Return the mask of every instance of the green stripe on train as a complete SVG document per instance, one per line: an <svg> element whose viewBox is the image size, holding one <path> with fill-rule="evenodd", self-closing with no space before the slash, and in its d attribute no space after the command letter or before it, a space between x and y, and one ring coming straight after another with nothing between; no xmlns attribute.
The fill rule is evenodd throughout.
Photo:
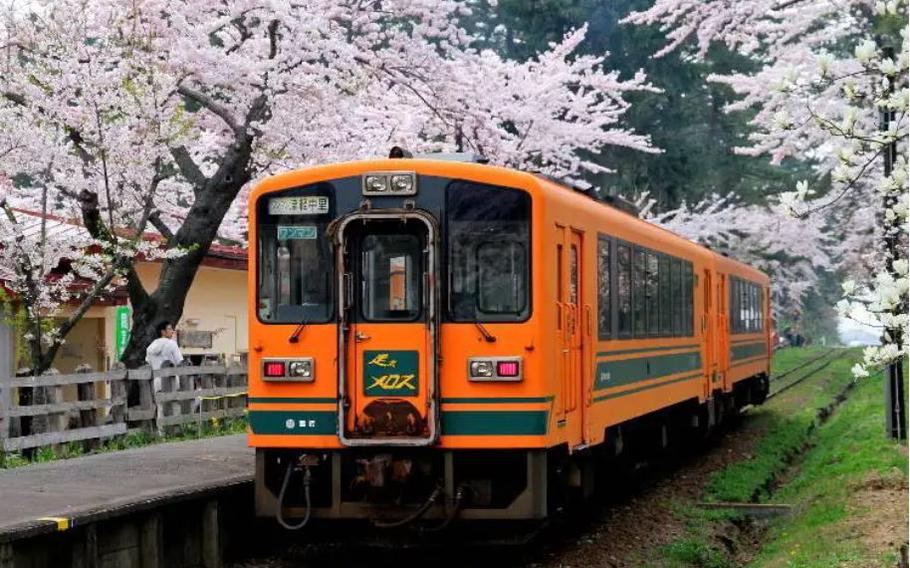
<svg viewBox="0 0 910 568"><path fill-rule="evenodd" d="M767 344L763 341L740 345L735 345L731 347L730 354L731 360L739 360L766 354L767 352Z"/></svg>
<svg viewBox="0 0 910 568"><path fill-rule="evenodd" d="M548 419L548 411L444 411L442 415L442 435L543 435L547 433Z"/></svg>
<svg viewBox="0 0 910 568"><path fill-rule="evenodd" d="M595 371L595 390L601 390L685 372L700 370L702 366L700 351L644 357L597 363Z"/></svg>
<svg viewBox="0 0 910 568"><path fill-rule="evenodd" d="M662 387L680 382L684 382L704 378L702 373L683 377L659 383L631 389L619 392L605 394L594 398L593 401L595 403L603 401L622 397L653 389Z"/></svg>
<svg viewBox="0 0 910 568"><path fill-rule="evenodd" d="M444 411L442 415L442 434L447 435L544 435L547 431L549 411ZM306 435L333 435L337 433L337 413L333 411L268 411L250 410L249 417L251 430L255 434Z"/></svg>
<svg viewBox="0 0 910 568"><path fill-rule="evenodd" d="M308 435L333 435L337 433L337 413L333 411L268 411L250 410L249 414L250 428L254 434Z"/></svg>

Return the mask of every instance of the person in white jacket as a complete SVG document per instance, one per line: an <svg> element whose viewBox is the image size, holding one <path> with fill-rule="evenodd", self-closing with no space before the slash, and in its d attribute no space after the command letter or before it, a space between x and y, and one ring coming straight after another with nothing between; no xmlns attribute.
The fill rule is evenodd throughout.
<svg viewBox="0 0 910 568"><path fill-rule="evenodd" d="M184 359L177 343L174 339L175 331L170 322L165 321L156 326L156 330L159 336L148 347L146 351L146 361L154 371L161 368L166 361L175 366L179 365Z"/></svg>

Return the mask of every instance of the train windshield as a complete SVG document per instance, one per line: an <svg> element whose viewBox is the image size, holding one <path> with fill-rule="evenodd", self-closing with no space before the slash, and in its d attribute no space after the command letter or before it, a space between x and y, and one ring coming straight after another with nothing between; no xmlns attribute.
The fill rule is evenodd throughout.
<svg viewBox="0 0 910 568"><path fill-rule="evenodd" d="M529 290L530 274L530 197L525 191L461 181L449 183L446 193L446 206L448 245L448 310L451 321L524 321L530 314Z"/></svg>
<svg viewBox="0 0 910 568"><path fill-rule="evenodd" d="M270 195L260 199L257 205L258 233L258 314L261 321L277 323L324 323L332 320L332 256L326 230L331 218L331 185L317 184Z"/></svg>

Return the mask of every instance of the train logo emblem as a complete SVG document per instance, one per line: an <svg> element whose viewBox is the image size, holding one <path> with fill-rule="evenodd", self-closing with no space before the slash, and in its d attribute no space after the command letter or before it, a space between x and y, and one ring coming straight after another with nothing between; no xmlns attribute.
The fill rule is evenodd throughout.
<svg viewBox="0 0 910 568"><path fill-rule="evenodd" d="M405 351L401 350L383 351L365 351L363 355L364 369L364 395L369 396L416 396L419 391L419 373L418 369L419 355L417 351Z"/></svg>

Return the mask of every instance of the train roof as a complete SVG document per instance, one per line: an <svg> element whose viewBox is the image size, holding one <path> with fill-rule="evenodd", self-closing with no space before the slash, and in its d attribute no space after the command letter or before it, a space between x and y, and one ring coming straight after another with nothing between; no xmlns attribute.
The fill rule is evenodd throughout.
<svg viewBox="0 0 910 568"><path fill-rule="evenodd" d="M761 282L769 282L768 276L759 270L733 258L728 257L665 228L641 219L627 208L606 202L552 178L534 173L481 163L475 160L462 159L454 160L444 155L429 157L382 159L343 162L316 166L280 173L261 180L254 188L250 195L251 201L264 193L328 179L359 175L367 171L389 171L414 169L425 175L436 175L442 177L457 177L478 182L540 191L540 198L566 200L580 207L593 206L614 219L628 224L638 232L679 247L688 248L691 255L713 261L720 270Z"/></svg>

